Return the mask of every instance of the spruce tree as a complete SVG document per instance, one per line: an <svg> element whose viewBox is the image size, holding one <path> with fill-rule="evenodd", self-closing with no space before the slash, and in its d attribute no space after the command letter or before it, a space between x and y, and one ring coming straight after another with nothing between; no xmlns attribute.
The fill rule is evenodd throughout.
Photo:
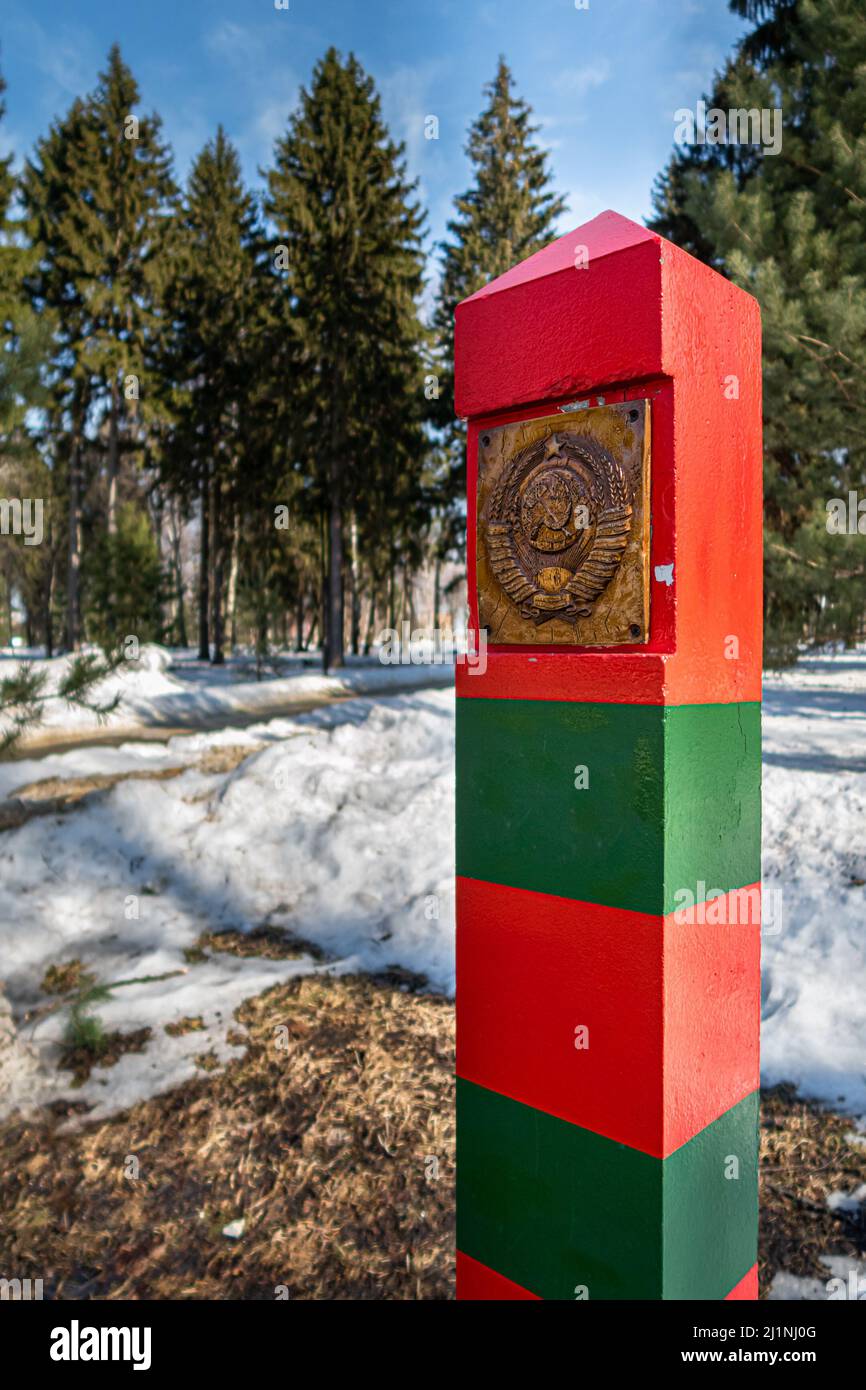
<svg viewBox="0 0 866 1390"><path fill-rule="evenodd" d="M547 153L537 144L538 127L533 124L531 108L514 93L513 78L502 56L494 78L485 89L487 104L470 129L465 151L473 168L473 183L467 191L455 198L455 216L448 224L448 239L441 244L442 272L434 313L437 354L432 369L438 378L438 395L432 403L431 418L441 432L443 447L437 456L435 520L433 531L433 563L437 577L444 563L462 553L464 538L463 507L466 487L465 426L454 415L454 315L457 304L518 262L547 244L555 236L555 224L566 202L552 191Z"/></svg>
<svg viewBox="0 0 866 1390"><path fill-rule="evenodd" d="M212 638L214 662L223 661L225 634L224 593L230 565L237 562L237 533L242 497L261 502L253 447L255 396L263 364L262 339L270 290L266 253L254 200L243 184L237 152L221 127L200 153L191 170L176 235L171 246L166 296L173 328L161 371L173 385L173 422L163 454L162 478L187 502L197 493L200 511L199 655L207 660Z"/></svg>
<svg viewBox="0 0 866 1390"><path fill-rule="evenodd" d="M403 148L389 138L373 82L352 54L344 62L333 47L318 64L283 137L277 141L273 168L268 172L267 212L277 228L276 265L282 276L283 301L293 327L294 392L301 424L294 446L298 465L309 480L326 524L327 546L324 661L326 669L343 663L344 527L349 516L390 549L391 566L406 535L382 513L417 484L426 447L420 421L423 398L422 328L418 316L418 298L422 287L421 214L405 171Z"/></svg>
<svg viewBox="0 0 866 1390"><path fill-rule="evenodd" d="M149 403L145 384L147 363L162 330L159 287L171 205L176 192L170 170L171 156L161 137L161 123L157 115L136 115L140 95L134 78L114 44L96 90L88 102L77 163L75 201L68 208L68 248L73 283L86 294L88 335L80 345L81 356L104 400L107 413L108 532L113 533L117 526L118 482L122 447L135 448L139 441L125 437L136 416L145 421Z"/></svg>
<svg viewBox="0 0 866 1390"><path fill-rule="evenodd" d="M44 376L51 350L51 317L34 313L24 289L24 280L34 256L21 221L12 216L15 185L11 155L0 160L0 493L7 497L38 499L43 511L41 544L29 548L15 535L0 538L0 572L5 590L3 607L6 615L7 639L11 636L12 593L16 590L25 607L28 631L32 634L38 621L49 657L54 645L53 609L58 552L57 541L57 511L52 475L27 424L28 412L49 405ZM5 82L0 75L0 122L5 114Z"/></svg>
<svg viewBox="0 0 866 1390"><path fill-rule="evenodd" d="M752 25L706 99L708 108L782 108L782 152L771 156L750 145L708 143L679 149L656 185L654 227L729 276L757 297L762 307L764 351L765 536L766 651L769 661L791 659L804 637L856 639L866 603L866 569L860 557L861 537L828 533L827 501L866 484L866 394L866 85L866 13L858 0L732 0L732 8Z"/></svg>
<svg viewBox="0 0 866 1390"><path fill-rule="evenodd" d="M79 593L81 518L85 487L84 466L88 427L96 427L106 460L106 516L109 535L117 528L119 474L124 454L144 454L155 402L147 374L164 328L160 288L174 190L168 150L161 141L159 117L135 114L139 96L135 81L115 45L94 94L78 100L38 143L22 177L22 197L33 239L35 263L27 281L33 307L54 316L55 409L53 415L56 458L66 469L69 516L68 641L77 646L81 628ZM125 576L118 572L113 582L121 586Z"/></svg>
<svg viewBox="0 0 866 1390"><path fill-rule="evenodd" d="M565 209L565 201L551 190L547 154L536 142L538 127L533 124L531 108L513 93L513 77L501 56L495 77L485 89L487 105L469 131L466 152L473 169L473 185L455 200L456 215L448 224L449 239L442 244L442 274L434 317L442 357L437 420L461 447L465 437L462 428L454 422L453 363L454 312L457 304L518 262L543 247L554 237L556 220Z"/></svg>
<svg viewBox="0 0 866 1390"><path fill-rule="evenodd" d="M63 493L67 512L66 643L70 650L77 650L82 634L80 581L82 514L85 486L85 428L95 388L81 349L87 333L85 288L73 280L74 260L67 249L70 231L69 210L77 195L77 160L82 142L86 111L83 99L76 99L65 116L53 123L47 135L39 140L33 158L27 161L20 185L32 255L23 281L34 313L51 326L51 396L47 411L46 446L52 456L55 489Z"/></svg>
<svg viewBox="0 0 866 1390"><path fill-rule="evenodd" d="M22 428L27 410L45 403L43 372L50 349L50 323L33 312L24 288L24 279L33 258L22 224L11 216L15 187L13 155L0 158L0 444L4 459L8 459L26 441ZM0 73L0 124L5 117L5 80Z"/></svg>

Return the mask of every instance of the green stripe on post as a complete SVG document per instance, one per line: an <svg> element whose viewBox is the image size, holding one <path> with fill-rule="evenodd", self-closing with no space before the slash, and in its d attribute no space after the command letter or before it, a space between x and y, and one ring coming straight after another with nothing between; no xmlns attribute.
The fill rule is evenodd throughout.
<svg viewBox="0 0 866 1390"><path fill-rule="evenodd" d="M758 1094L747 1097L663 1161L463 1080L458 1080L457 1248L543 1299L723 1299L754 1263L757 1228Z"/></svg>
<svg viewBox="0 0 866 1390"><path fill-rule="evenodd" d="M663 915L681 905L676 891L704 882L708 891L744 887L760 879L760 704L754 703L671 706L484 699L457 700L457 870L459 875L613 907ZM577 790L575 768L586 767L589 785Z"/></svg>

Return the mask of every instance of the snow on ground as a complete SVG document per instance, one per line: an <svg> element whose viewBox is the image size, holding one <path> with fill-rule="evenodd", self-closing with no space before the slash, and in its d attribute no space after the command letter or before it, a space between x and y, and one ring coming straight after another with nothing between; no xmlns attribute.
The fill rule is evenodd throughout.
<svg viewBox="0 0 866 1390"><path fill-rule="evenodd" d="M802 659L796 668L779 676L765 676L763 730L764 892L782 889L782 930L763 930L762 1071L767 1082L795 1081L803 1092L859 1114L866 1112L866 757L866 651Z"/></svg>
<svg viewBox="0 0 866 1390"><path fill-rule="evenodd" d="M767 1296L769 1301L824 1301L866 1301L866 1262L856 1260L849 1256L822 1256L821 1260L828 1272L826 1279L802 1277L781 1270L775 1274Z"/></svg>
<svg viewBox="0 0 866 1390"><path fill-rule="evenodd" d="M453 989L453 693L420 690L386 698L357 699L249 726L173 738L161 747L135 742L0 765L0 796L39 776L183 765L186 770L170 781L124 781L93 803L63 817L42 816L0 836L0 970L17 1017L40 999L39 984L47 964L78 956L105 981L185 967L183 952L205 930L280 925L323 948L340 969L379 969L392 964L423 974L437 990ZM866 652L804 659L795 670L766 678L764 716L764 854L766 890L782 890L782 919L765 926L762 1064L767 1083L785 1080L862 1118L866 1113L866 851L862 831L866 801ZM153 1026L156 1035L144 1054L128 1054L102 1077L97 1070L80 1094L105 1112L191 1074L193 1054L213 1045L225 1057L225 1033L239 1000L298 970L331 967L219 955L160 985L125 987L98 1010L107 1028ZM56 1015L34 1029L41 1083L27 1085L33 1099L58 1094L68 1082L53 1066L63 1020ZM232 772L206 775L194 765L203 752L224 744L248 744L252 755ZM173 1039L164 1034L165 1021L202 1013L209 1031Z"/></svg>
<svg viewBox="0 0 866 1390"><path fill-rule="evenodd" d="M255 679L255 662L249 658L231 659L219 668L197 660L191 651L176 652L150 643L142 648L138 659L125 664L90 691L89 700L105 705L119 694L119 705L107 718L54 697L47 701L42 722L27 738L37 747L51 736L102 729L124 731L157 725L183 727L208 722L212 727L239 714L271 714L329 698L438 684L449 685L453 680L453 654L443 650L435 663L430 661L431 643L420 640L405 646L400 664L383 664L376 652L365 658L350 658L339 674L323 674L316 654L280 654L262 680ZM69 661L68 656L37 662L47 677L47 694L55 691ZM34 654L0 650L0 678L10 674Z"/></svg>
<svg viewBox="0 0 866 1390"><path fill-rule="evenodd" d="M165 752L189 759L220 744L265 744L232 772L207 775L193 766L171 781L123 781L95 803L64 816L41 816L0 837L0 968L16 1017L46 1000L39 987L47 965L77 958L103 982L186 971L162 982L122 988L96 1008L106 1030L154 1029L145 1052L125 1054L109 1072L96 1070L75 1095L95 1106L92 1116L104 1115L195 1074L194 1056L213 1048L222 1060L232 1053L224 1038L240 1001L300 971L331 968L377 971L393 964L424 972L435 989L453 989L453 692L431 690L374 701L359 699L265 725L171 740ZM248 930L266 924L283 927L324 949L335 965L210 954L205 963L187 964L184 953L205 930ZM29 1050L4 1104L37 1103L69 1092L69 1076L55 1069L64 1013L57 1013L20 1029ZM169 1037L164 1024L200 1014L207 1030ZM105 749L105 765L131 757L129 749Z"/></svg>
<svg viewBox="0 0 866 1390"><path fill-rule="evenodd" d="M183 685L168 674L172 659L170 651L155 645L147 645L141 649L139 658L120 669L94 687L88 698L107 705L118 693L122 699L122 707L102 721L89 709L73 706L58 698L49 698L45 704L40 730L74 731L129 722L135 710L148 708L153 702L183 691ZM70 663L68 656L32 661L34 653L4 650L0 654L0 678L10 676L22 666L33 663L45 677L45 694L53 696Z"/></svg>
<svg viewBox="0 0 866 1390"><path fill-rule="evenodd" d="M125 742L116 747L91 745L41 757L34 756L0 762L0 802L13 796L20 789L32 783L47 779L66 779L147 770L179 765L194 758L194 750L185 747L191 739L177 738L163 743Z"/></svg>

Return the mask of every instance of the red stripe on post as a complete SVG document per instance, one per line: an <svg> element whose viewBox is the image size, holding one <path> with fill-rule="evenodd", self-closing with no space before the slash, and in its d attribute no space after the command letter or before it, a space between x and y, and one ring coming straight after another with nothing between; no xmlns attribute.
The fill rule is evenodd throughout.
<svg viewBox="0 0 866 1390"><path fill-rule="evenodd" d="M457 1298L461 1301L517 1301L524 1300L541 1301L538 1296L480 1262L458 1250L456 1254ZM756 1301L759 1295L758 1268L756 1263L726 1296L725 1301Z"/></svg>
<svg viewBox="0 0 866 1390"><path fill-rule="evenodd" d="M539 1300L537 1295L527 1290L478 1261L458 1250L456 1254L457 1298L462 1301L496 1301Z"/></svg>
<svg viewBox="0 0 866 1390"><path fill-rule="evenodd" d="M656 1157L666 1157L759 1086L760 921L734 922L753 913L760 886L734 892L694 913L693 923L601 906L462 877L457 879L458 1076ZM700 921L711 912L727 924Z"/></svg>
<svg viewBox="0 0 866 1390"><path fill-rule="evenodd" d="M731 1291L726 1297L725 1301L736 1301L757 1300L759 1296L758 1273L757 1262Z"/></svg>
<svg viewBox="0 0 866 1390"><path fill-rule="evenodd" d="M676 654L654 653L638 656L620 649L602 653L580 649L581 661L576 663L574 655L559 649L540 649L536 652L487 647L483 673L479 664L464 663L456 667L456 694L462 698L517 699L634 704L675 705L717 702L721 703L760 702L762 697L762 675L753 663L727 662L725 668L694 666L677 658Z"/></svg>

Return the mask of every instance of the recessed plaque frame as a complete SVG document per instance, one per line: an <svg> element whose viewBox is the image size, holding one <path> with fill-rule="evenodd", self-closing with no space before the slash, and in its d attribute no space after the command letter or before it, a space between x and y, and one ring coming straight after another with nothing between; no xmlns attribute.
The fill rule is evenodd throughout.
<svg viewBox="0 0 866 1390"><path fill-rule="evenodd" d="M638 399L526 420L482 431L479 437L476 552L479 623L491 644L606 646L644 644L649 635L650 467L650 401Z"/></svg>

